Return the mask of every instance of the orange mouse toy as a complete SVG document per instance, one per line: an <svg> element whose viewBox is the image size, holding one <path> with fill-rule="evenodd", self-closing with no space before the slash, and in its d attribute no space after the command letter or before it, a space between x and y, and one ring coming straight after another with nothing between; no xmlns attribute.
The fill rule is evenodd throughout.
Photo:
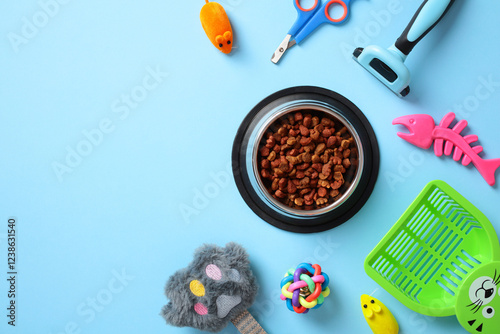
<svg viewBox="0 0 500 334"><path fill-rule="evenodd" d="M206 3L201 10L200 17L203 28L207 36L215 47L225 54L229 54L232 50L233 36L231 25L228 17L224 9L219 3L206 1Z"/></svg>

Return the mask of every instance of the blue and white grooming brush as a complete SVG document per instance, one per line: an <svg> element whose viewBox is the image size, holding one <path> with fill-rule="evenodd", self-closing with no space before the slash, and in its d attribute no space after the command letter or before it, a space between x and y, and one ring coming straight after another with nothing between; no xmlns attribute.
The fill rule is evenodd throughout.
<svg viewBox="0 0 500 334"><path fill-rule="evenodd" d="M395 44L387 49L372 45L365 48L357 48L353 54L355 60L400 97L406 96L410 91L410 72L404 63L408 55L414 47L441 19L449 9L455 0L425 0L416 13L402 34L397 40Z"/></svg>

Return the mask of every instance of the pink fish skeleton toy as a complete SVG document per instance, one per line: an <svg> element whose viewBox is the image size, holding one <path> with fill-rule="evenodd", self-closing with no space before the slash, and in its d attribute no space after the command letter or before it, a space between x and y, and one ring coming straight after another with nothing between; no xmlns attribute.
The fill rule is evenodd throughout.
<svg viewBox="0 0 500 334"><path fill-rule="evenodd" d="M433 118L426 114L419 114L399 117L393 120L392 125L404 125L411 133L397 133L399 137L416 146L425 149L429 149L434 141L434 151L436 156L449 155L453 154L453 158L456 162L462 159L462 165L466 166L472 163L490 186L495 185L495 172L500 166L500 159L483 159L479 155L483 150L483 146L471 146L471 144L478 141L478 135L469 135L463 136L460 134L468 125L467 121L463 120L457 122L453 128L449 128L455 118L455 114L451 112L444 116L439 125L436 126Z"/></svg>

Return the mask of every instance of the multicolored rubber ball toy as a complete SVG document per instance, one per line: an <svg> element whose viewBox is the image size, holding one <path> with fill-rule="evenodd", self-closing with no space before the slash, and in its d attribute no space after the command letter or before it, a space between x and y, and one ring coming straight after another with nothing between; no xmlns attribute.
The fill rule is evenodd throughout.
<svg viewBox="0 0 500 334"><path fill-rule="evenodd" d="M281 282L281 299L286 301L288 309L291 311L304 314L309 312L309 309L318 309L323 303L325 298L330 294L329 283L329 278L327 274L321 271L321 267L317 264L302 263L295 269L290 269L285 275Z"/></svg>

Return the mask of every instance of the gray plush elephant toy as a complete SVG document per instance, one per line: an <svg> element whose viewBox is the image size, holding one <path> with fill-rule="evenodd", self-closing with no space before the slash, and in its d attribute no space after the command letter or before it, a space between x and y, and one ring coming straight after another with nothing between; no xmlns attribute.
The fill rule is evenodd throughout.
<svg viewBox="0 0 500 334"><path fill-rule="evenodd" d="M178 271L169 278L165 288L165 294L170 301L162 310L161 314L168 324L179 327L192 327L203 331L220 332L231 320L241 333L264 334L266 333L247 310L254 302L258 288L255 278L250 268L248 255L243 247L235 243L229 243L223 248L213 245L205 245L196 250L193 261L185 268Z"/></svg>

